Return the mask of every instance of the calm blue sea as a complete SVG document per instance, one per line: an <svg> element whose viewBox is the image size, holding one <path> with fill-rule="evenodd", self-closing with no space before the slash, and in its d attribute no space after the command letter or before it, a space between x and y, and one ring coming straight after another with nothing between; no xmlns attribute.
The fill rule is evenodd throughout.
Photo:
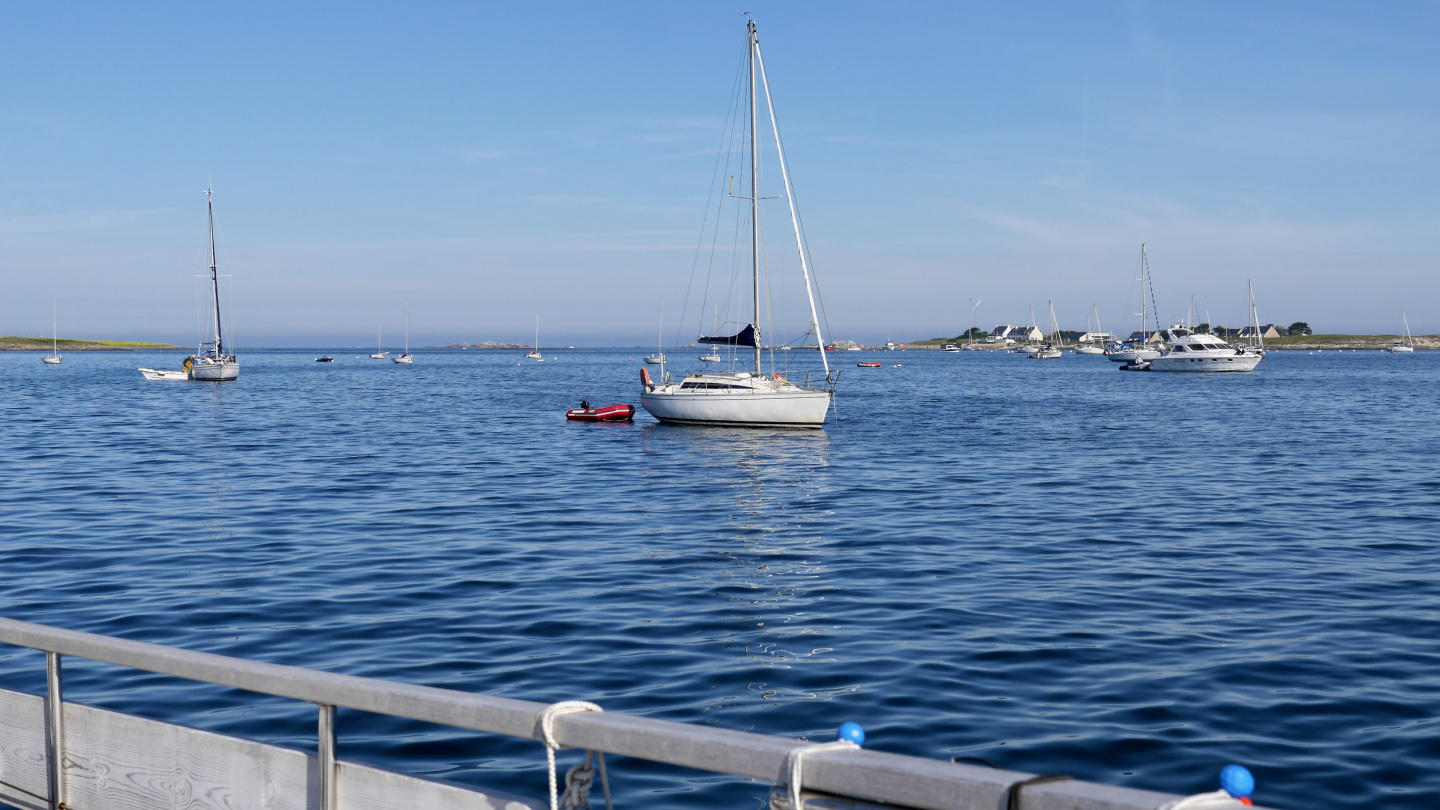
<svg viewBox="0 0 1440 810"><path fill-rule="evenodd" d="M864 725L870 748L938 758L980 757L1003 767L1176 792L1212 790L1220 766L1239 761L1257 773L1259 803L1285 808L1435 808L1440 793L1440 354L1273 352L1253 375L1123 374L1102 357L1036 362L1014 354L842 353L838 423L816 433L664 427L642 413L632 425L567 424L561 413L581 400L638 403L639 351L555 351L551 360L518 364L520 352L419 351L411 368L332 349L333 365L312 362L318 351L244 351L238 384L145 383L136 366L177 366L180 354L69 353L61 367L43 367L39 353L0 353L0 616L210 652L539 701L587 698L617 712L823 740L844 720ZM304 705L72 660L66 695L77 701L313 750L314 709ZM546 791L542 746L341 710L340 756L539 797ZM610 769L622 806L758 807L768 785L617 759ZM42 691L43 656L0 648L0 686Z"/></svg>

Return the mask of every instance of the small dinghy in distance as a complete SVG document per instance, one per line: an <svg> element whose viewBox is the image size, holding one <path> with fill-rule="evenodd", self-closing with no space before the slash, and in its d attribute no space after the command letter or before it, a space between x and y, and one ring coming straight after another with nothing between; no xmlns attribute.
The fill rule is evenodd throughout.
<svg viewBox="0 0 1440 810"><path fill-rule="evenodd" d="M574 421L605 422L632 422L636 410L634 406L626 404L616 404L600 408L593 408L585 407L568 410L566 414L566 419Z"/></svg>
<svg viewBox="0 0 1440 810"><path fill-rule="evenodd" d="M184 381L189 379L189 375L186 371L140 368L139 371L146 380L155 381Z"/></svg>
<svg viewBox="0 0 1440 810"><path fill-rule="evenodd" d="M878 362L860 362L856 364L859 367L873 368L877 368L882 367L883 364Z"/></svg>

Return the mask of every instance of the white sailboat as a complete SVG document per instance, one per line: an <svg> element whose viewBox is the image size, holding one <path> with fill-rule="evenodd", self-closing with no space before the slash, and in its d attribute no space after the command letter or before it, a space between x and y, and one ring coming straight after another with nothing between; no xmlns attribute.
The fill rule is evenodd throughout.
<svg viewBox="0 0 1440 810"><path fill-rule="evenodd" d="M1078 346L1075 350L1075 354L1090 355L1102 355L1106 352L1103 347L1097 344L1097 340L1093 340L1085 345ZM1102 335L1098 314L1098 304L1092 304L1092 317L1094 323L1091 335ZM1087 321L1087 331L1090 331L1090 326Z"/></svg>
<svg viewBox="0 0 1440 810"><path fill-rule="evenodd" d="M832 401L839 374L831 375L816 309L808 259L766 75L754 21L747 22L748 66L750 181L748 200L750 207L753 309L751 322L735 335L700 337L700 343L753 348L753 371L693 374L676 382L662 372L660 379L652 382L647 369L641 368L642 405L652 415L664 423L722 426L822 428ZM823 385L797 384L777 373L763 374L761 350L763 344L760 327L761 251L758 129L759 91L763 88L779 163L809 305L810 330L814 335L824 371Z"/></svg>
<svg viewBox="0 0 1440 810"><path fill-rule="evenodd" d="M535 338L534 349L525 355L525 359L533 359L543 361L543 355L538 348L538 314L535 320Z"/></svg>
<svg viewBox="0 0 1440 810"><path fill-rule="evenodd" d="M712 348L707 353L700 356L699 358L702 362L709 363L716 363L723 362L723 358L718 351ZM712 333L718 331L718 306L712 309Z"/></svg>
<svg viewBox="0 0 1440 810"><path fill-rule="evenodd" d="M1413 339L1410 332L1404 309L1402 307L1402 340L1390 346L1389 350L1392 354L1397 353L1412 353L1414 350Z"/></svg>
<svg viewBox="0 0 1440 810"><path fill-rule="evenodd" d="M377 352L370 355L370 359L377 359L382 360L390 353L383 349L383 334L382 319L377 318Z"/></svg>
<svg viewBox="0 0 1440 810"><path fill-rule="evenodd" d="M1246 347L1246 351L1263 357L1265 353L1263 338L1253 291L1253 283L1247 280L1249 317L1251 329Z"/></svg>
<svg viewBox="0 0 1440 810"><path fill-rule="evenodd" d="M1049 320L1050 332L1045 344L1037 348L1028 355L1032 359L1059 359L1063 357L1063 343L1053 305L1053 295L1049 300Z"/></svg>
<svg viewBox="0 0 1440 810"><path fill-rule="evenodd" d="M413 359L408 353L409 319L408 301L406 305L405 326L405 349L402 355L392 358L392 362L396 364L403 364L408 365L413 364Z"/></svg>
<svg viewBox="0 0 1440 810"><path fill-rule="evenodd" d="M58 352L58 324L56 308L56 304L52 301L52 355L43 358L43 363L49 365L61 365L62 359Z"/></svg>
<svg viewBox="0 0 1440 810"><path fill-rule="evenodd" d="M1162 353L1159 348L1152 345L1149 340L1150 332L1148 325L1149 313L1146 294L1149 275L1145 244L1142 242L1140 258L1140 290L1141 312L1137 313L1141 318L1140 340L1118 341L1107 347L1105 354L1111 361L1127 363L1158 358Z"/></svg>
<svg viewBox="0 0 1440 810"><path fill-rule="evenodd" d="M644 363L653 365L657 364L661 366L663 370L666 358L663 352L663 303L659 312L659 317L657 329L657 354L644 357Z"/></svg>
<svg viewBox="0 0 1440 810"><path fill-rule="evenodd" d="M221 320L221 309L218 287L218 263L215 245L212 190L206 189L212 261L210 268L210 276L214 309L212 322L213 330L211 342L200 345L189 367L190 379L202 381L232 381L237 379L240 370L238 359L225 345Z"/></svg>

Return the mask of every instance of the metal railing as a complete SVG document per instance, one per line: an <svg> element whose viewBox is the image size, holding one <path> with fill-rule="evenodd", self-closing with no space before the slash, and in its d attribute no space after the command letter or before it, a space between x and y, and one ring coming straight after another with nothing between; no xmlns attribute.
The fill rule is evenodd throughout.
<svg viewBox="0 0 1440 810"><path fill-rule="evenodd" d="M64 745L61 656L69 656L316 704L318 710L320 810L336 810L335 706L518 738L541 740L539 720L546 704L269 664L74 631L0 618L0 643L44 651L47 657L46 727L51 809L64 805ZM563 715L554 720L555 739L564 747L587 749L701 770L778 783L786 782L788 755L811 744L803 741L605 712ZM806 790L895 806L931 810L1004 808L1012 788L1035 775L861 749L844 751L817 751L805 757L804 783ZM1072 780L1025 786L1023 810L1151 810L1176 796Z"/></svg>

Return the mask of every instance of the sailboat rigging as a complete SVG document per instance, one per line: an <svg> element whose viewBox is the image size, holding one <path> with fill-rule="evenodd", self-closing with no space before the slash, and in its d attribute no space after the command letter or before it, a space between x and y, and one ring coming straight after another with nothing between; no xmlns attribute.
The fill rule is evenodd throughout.
<svg viewBox="0 0 1440 810"><path fill-rule="evenodd" d="M543 356L538 347L538 314L535 319L535 341L533 350L525 355L525 359L534 359L539 361L543 361Z"/></svg>
<svg viewBox="0 0 1440 810"><path fill-rule="evenodd" d="M213 332L209 343L201 343L189 366L189 374L192 380L209 381L232 381L237 379L240 369L238 360L232 351L228 350L224 340L221 317L221 308L218 284L218 264L215 240L213 209L213 190L206 189L211 258L210 275L213 310L212 326Z"/></svg>
<svg viewBox="0 0 1440 810"><path fill-rule="evenodd" d="M715 346L751 347L754 370L692 374L676 382L662 369L659 379L652 380L647 369L641 368L642 407L662 422L722 426L822 428L832 401L839 374L830 372L816 307L811 269L754 20L747 22L750 183L747 196L734 195L749 202L751 269L751 320L735 335L701 336L698 342ZM821 385L798 384L775 372L768 376L762 372L761 295L761 247L759 171L759 100L763 90L798 252L811 321L806 335L814 334L824 374Z"/></svg>

